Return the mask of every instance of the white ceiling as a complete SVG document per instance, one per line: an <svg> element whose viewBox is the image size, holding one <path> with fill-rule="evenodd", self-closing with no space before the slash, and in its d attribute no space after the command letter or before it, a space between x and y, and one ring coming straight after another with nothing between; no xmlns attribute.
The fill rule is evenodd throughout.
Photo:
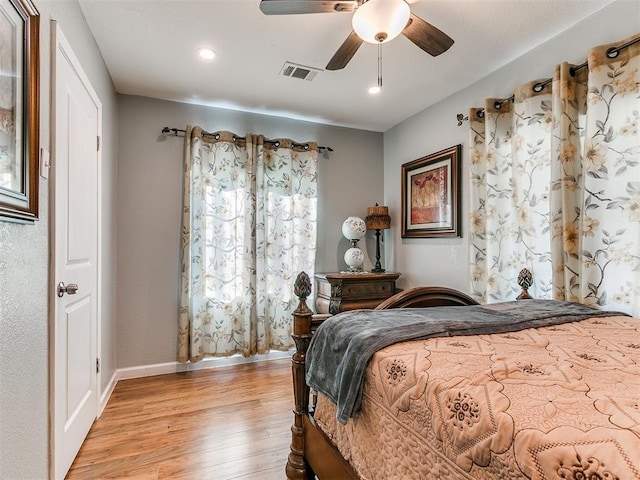
<svg viewBox="0 0 640 480"><path fill-rule="evenodd" d="M614 0L422 0L411 5L412 12L445 32L456 41L451 49L438 57L430 57L402 35L383 46L384 88L381 94L372 97L366 90L377 81L377 46L364 43L344 70L320 72L311 82L278 75L285 61L322 69L351 31L351 13L268 16L261 13L258 0L78 0L100 49L118 92L294 118L376 131L385 131L416 113L483 77L609 4ZM211 62L200 61L196 49L207 45L217 51L217 57Z"/></svg>

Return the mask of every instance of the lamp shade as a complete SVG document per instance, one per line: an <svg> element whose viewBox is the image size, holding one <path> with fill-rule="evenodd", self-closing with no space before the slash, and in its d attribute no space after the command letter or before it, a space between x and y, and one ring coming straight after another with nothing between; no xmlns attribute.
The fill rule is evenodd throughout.
<svg viewBox="0 0 640 480"><path fill-rule="evenodd" d="M367 215L365 218L366 228L369 230L381 230L390 228L390 223L391 219L389 215L389 210L387 206L380 206L377 204L374 206L367 208Z"/></svg>
<svg viewBox="0 0 640 480"><path fill-rule="evenodd" d="M358 240L362 238L366 233L366 226L365 221L358 217L353 216L347 218L343 223L342 228L342 232L345 238L352 240Z"/></svg>
<svg viewBox="0 0 640 480"><path fill-rule="evenodd" d="M410 6L403 0L369 0L359 7L355 12L352 18L352 26L357 35L361 37L364 41L375 44L380 43L385 43L395 38L403 31L407 24L410 16Z"/></svg>

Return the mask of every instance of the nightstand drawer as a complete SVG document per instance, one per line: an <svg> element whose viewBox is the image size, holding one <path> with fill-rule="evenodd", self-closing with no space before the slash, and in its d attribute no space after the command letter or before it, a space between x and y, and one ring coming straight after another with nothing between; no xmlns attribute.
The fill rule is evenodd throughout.
<svg viewBox="0 0 640 480"><path fill-rule="evenodd" d="M343 311L364 308L374 308L379 304L399 291L394 284L401 274L392 272L376 273L363 272L365 273L323 273L315 275L316 309L318 313L336 314Z"/></svg>
<svg viewBox="0 0 640 480"><path fill-rule="evenodd" d="M365 298L378 297L382 296L386 299L393 291L394 282L368 282L364 283L360 283L348 284L343 286L342 297L344 299L351 297L361 297Z"/></svg>

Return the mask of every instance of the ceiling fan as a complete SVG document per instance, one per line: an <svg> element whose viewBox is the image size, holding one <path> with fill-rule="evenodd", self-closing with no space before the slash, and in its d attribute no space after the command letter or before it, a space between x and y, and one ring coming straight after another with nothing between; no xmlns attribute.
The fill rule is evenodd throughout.
<svg viewBox="0 0 640 480"><path fill-rule="evenodd" d="M421 49L433 56L440 55L449 49L454 42L448 35L419 17L410 12L409 3L414 3L419 0L261 0L260 9L266 15L349 12L353 13L352 24L353 30L339 48L326 66L326 70L338 70L344 68L355 54L364 41L378 45L390 41L401 33Z"/></svg>

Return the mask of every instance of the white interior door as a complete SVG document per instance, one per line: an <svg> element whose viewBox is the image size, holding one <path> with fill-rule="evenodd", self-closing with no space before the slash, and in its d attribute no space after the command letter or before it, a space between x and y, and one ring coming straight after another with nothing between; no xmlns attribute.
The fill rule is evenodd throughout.
<svg viewBox="0 0 640 480"><path fill-rule="evenodd" d="M53 171L54 175L53 216L54 310L53 395L54 413L53 464L52 469L55 479L64 478L98 413L98 374L97 370L98 328L98 257L99 178L98 171L101 104L59 28L53 23L54 40L53 85Z"/></svg>

